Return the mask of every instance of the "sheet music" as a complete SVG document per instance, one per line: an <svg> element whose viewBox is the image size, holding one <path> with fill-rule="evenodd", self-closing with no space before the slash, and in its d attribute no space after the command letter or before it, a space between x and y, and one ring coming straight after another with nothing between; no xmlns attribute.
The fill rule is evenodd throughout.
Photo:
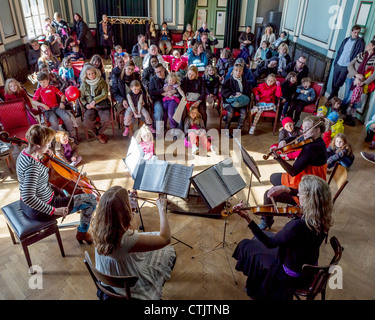
<svg viewBox="0 0 375 320"><path fill-rule="evenodd" d="M209 204L211 208L214 208L226 201L231 196L222 181L214 167L212 167L199 174L193 178L194 183L196 184L199 190L203 195Z"/></svg>
<svg viewBox="0 0 375 320"><path fill-rule="evenodd" d="M126 158L122 158L131 175L133 180L135 180L137 176L138 171L140 164L143 160L144 156L144 153L142 149L135 139L134 136L131 140L128 150Z"/></svg>
<svg viewBox="0 0 375 320"><path fill-rule="evenodd" d="M168 162L162 161L148 161L145 166L145 167L139 189L144 191L155 192L161 193L165 174L168 166Z"/></svg>
<svg viewBox="0 0 375 320"><path fill-rule="evenodd" d="M213 166L216 168L216 169L219 175L228 189L230 196L234 195L235 194L241 190L246 187L246 183L244 181L241 176L235 168L233 164L233 161L229 158Z"/></svg>
<svg viewBox="0 0 375 320"><path fill-rule="evenodd" d="M259 171L258 167L253 157L245 150L236 137L235 136L235 140L239 146L241 150L242 157L245 164L251 171L255 176L260 183L261 183L260 179L261 175Z"/></svg>
<svg viewBox="0 0 375 320"><path fill-rule="evenodd" d="M190 186L190 178L193 171L193 167L177 164L170 163L167 169L166 175L165 175L162 189L164 193L182 198L187 198Z"/></svg>

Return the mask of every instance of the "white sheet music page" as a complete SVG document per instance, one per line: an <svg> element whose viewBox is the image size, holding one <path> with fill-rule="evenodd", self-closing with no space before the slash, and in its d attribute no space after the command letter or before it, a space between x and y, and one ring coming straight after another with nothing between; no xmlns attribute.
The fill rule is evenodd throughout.
<svg viewBox="0 0 375 320"><path fill-rule="evenodd" d="M141 184L140 185L140 190L152 192L162 193L164 177L168 166L168 162L155 160L157 161L147 161L144 171Z"/></svg>
<svg viewBox="0 0 375 320"><path fill-rule="evenodd" d="M218 172L219 175L229 190L231 196L235 194L247 186L245 182L234 166L233 163L232 159L228 158L223 161L219 163L214 166Z"/></svg>
<svg viewBox="0 0 375 320"><path fill-rule="evenodd" d="M185 199L187 199L190 186L190 177L192 176L193 168L194 167L182 165L179 164L169 163L164 181L163 188L164 193L175 196Z"/></svg>

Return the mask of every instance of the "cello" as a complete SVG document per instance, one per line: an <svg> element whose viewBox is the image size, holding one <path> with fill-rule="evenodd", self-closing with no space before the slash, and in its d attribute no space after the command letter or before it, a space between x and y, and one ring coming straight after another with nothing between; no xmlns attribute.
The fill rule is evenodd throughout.
<svg viewBox="0 0 375 320"><path fill-rule="evenodd" d="M101 195L99 191L95 186L93 182L84 174L80 175L79 171L74 167L66 163L56 156L49 156L48 154L44 154L40 160L42 164L49 168L49 182L60 189L64 190L71 195L76 194L80 194L84 193L89 194L93 194L96 198L98 202ZM0 133L0 139L2 142L15 144L19 146L24 145L28 145L28 142L22 139L15 137L10 137L7 132L4 131Z"/></svg>

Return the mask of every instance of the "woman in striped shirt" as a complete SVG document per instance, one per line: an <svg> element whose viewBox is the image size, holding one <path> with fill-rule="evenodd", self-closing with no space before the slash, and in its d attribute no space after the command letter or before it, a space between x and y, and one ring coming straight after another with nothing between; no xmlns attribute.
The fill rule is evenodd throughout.
<svg viewBox="0 0 375 320"><path fill-rule="evenodd" d="M60 217L64 217L68 214L81 210L80 224L77 230L76 239L82 244L85 240L88 244L92 244L92 237L88 231L92 215L97 203L94 195L88 194L82 194L74 195L72 201L70 202L70 196L65 196L61 190L49 183L49 168L42 164L39 159L40 155L46 154L53 156L52 150L48 150L56 132L50 128L36 124L30 127L26 134L26 137L29 143L27 148L22 151L17 160L17 174L20 185L20 189L21 207L23 211L29 218L42 221L56 219ZM66 206L71 202L69 208Z"/></svg>

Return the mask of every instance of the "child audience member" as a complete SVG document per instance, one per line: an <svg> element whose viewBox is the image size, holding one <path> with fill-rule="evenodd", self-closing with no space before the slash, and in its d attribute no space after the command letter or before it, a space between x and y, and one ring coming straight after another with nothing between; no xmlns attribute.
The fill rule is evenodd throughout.
<svg viewBox="0 0 375 320"><path fill-rule="evenodd" d="M115 49L114 58L118 57L116 56L121 56L123 57L125 53L125 51L124 53L121 45L117 45L113 48Z"/></svg>
<svg viewBox="0 0 375 320"><path fill-rule="evenodd" d="M72 52L67 56L71 58L71 61L83 61L85 58L84 54L80 51L80 49L79 45L74 44L72 47Z"/></svg>
<svg viewBox="0 0 375 320"><path fill-rule="evenodd" d="M172 54L173 55L172 62L171 66L170 67L172 72L178 72L181 70L185 70L187 67L187 62L181 58L181 55L179 51L178 50L174 50Z"/></svg>
<svg viewBox="0 0 375 320"><path fill-rule="evenodd" d="M37 77L40 87L36 91L32 100L40 102L39 104L44 110L43 112L45 116L47 121L51 123L52 130L59 131L59 121L58 117L62 119L69 133L70 137L76 139L75 132L71 118L69 114L65 109L65 96L58 88L54 86L49 83L49 75L43 72L40 72ZM58 103L57 97L61 98L60 99L60 103Z"/></svg>
<svg viewBox="0 0 375 320"><path fill-rule="evenodd" d="M327 113L326 116L328 116L331 112L335 111L338 113L340 112L341 108L342 100L337 97L334 97L327 101L325 105L327 109Z"/></svg>
<svg viewBox="0 0 375 320"><path fill-rule="evenodd" d="M279 45L278 50L278 57L279 61L278 68L278 74L281 74L286 67L291 61L291 56L290 58L288 46L286 43L283 43Z"/></svg>
<svg viewBox="0 0 375 320"><path fill-rule="evenodd" d="M309 78L303 78L301 82L303 84L299 86L298 86L296 91L297 95L295 102L290 111L290 116L294 111L294 115L293 119L296 124L297 124L300 118L300 116L305 106L309 105L309 104L314 102L315 98L315 91L311 86L311 79Z"/></svg>
<svg viewBox="0 0 375 320"><path fill-rule="evenodd" d="M81 162L82 158L79 154L78 152L78 148L74 140L75 139L69 138L69 137L67 133L63 131L57 131L55 135L55 154L63 161L73 166L76 166Z"/></svg>
<svg viewBox="0 0 375 320"><path fill-rule="evenodd" d="M67 82L69 86L75 86L76 84L75 78L74 71L72 67L71 58L66 57L66 58L63 59L61 65L59 69L59 76L60 76Z"/></svg>
<svg viewBox="0 0 375 320"><path fill-rule="evenodd" d="M295 72L289 72L285 80L281 85L282 93L281 102L283 105L283 107L281 115L281 121L285 118L288 113L289 106L290 106L292 102L297 89L297 76Z"/></svg>
<svg viewBox="0 0 375 320"><path fill-rule="evenodd" d="M150 129L146 124L143 124L141 128L137 131L136 139L138 143L141 147L144 153L144 159L147 160L151 159L151 158L155 157L154 142L152 131Z"/></svg>
<svg viewBox="0 0 375 320"><path fill-rule="evenodd" d="M46 17L44 21L44 34L47 35L48 33L47 29L51 26L52 22L51 18L50 17Z"/></svg>
<svg viewBox="0 0 375 320"><path fill-rule="evenodd" d="M208 151L212 151L214 154L218 154L218 148L214 145L212 145L208 138L206 134L206 129L201 115L199 112L197 107L193 106L189 108L188 116L185 120L184 125L184 131L188 138L188 141L192 147L192 154L195 156L199 149L199 144Z"/></svg>
<svg viewBox="0 0 375 320"><path fill-rule="evenodd" d="M325 142L327 149L331 142L331 123L326 116L327 114L327 108L324 106L320 106L317 111L316 116L321 118L325 123L325 131L322 136L322 140Z"/></svg>
<svg viewBox="0 0 375 320"><path fill-rule="evenodd" d="M352 148L348 141L347 137L342 133L338 133L332 140L331 144L327 149L327 161L328 169L332 168L335 164L338 161L342 167L348 168L352 165L354 160L354 156Z"/></svg>
<svg viewBox="0 0 375 320"><path fill-rule="evenodd" d="M28 52L28 61L32 71L38 71L38 61L41 55L41 50L39 42L36 40L34 39L30 41L30 44L32 48Z"/></svg>
<svg viewBox="0 0 375 320"><path fill-rule="evenodd" d="M122 136L128 136L129 132L129 127L132 122L132 118L139 118L143 115L146 123L149 127L152 133L156 133L152 126L152 119L149 114L149 113L145 107L146 100L146 96L142 89L140 82L134 79L130 84L130 91L127 95L127 99L129 106L125 112L124 121L125 129Z"/></svg>
<svg viewBox="0 0 375 320"><path fill-rule="evenodd" d="M353 87L350 103L348 108L346 112L346 115L344 123L351 126L355 126L356 122L356 113L357 109L360 109L362 105L361 100L361 99L363 92L363 88L362 84L365 79L363 75L361 74L357 74L353 83Z"/></svg>
<svg viewBox="0 0 375 320"><path fill-rule="evenodd" d="M186 31L184 32L182 40L184 41L185 46L187 46L187 42L191 40L192 39L193 39L195 33L194 32L192 29L191 23L190 25L189 22L186 26Z"/></svg>
<svg viewBox="0 0 375 320"><path fill-rule="evenodd" d="M371 149L375 149L375 114L374 114L371 120L369 120L366 124L366 135L365 142L371 142L371 145L368 147Z"/></svg>
<svg viewBox="0 0 375 320"><path fill-rule="evenodd" d="M164 118L164 125L166 128L167 122L167 118L169 118L170 127L173 131L172 134L175 140L177 137L174 129L178 128L178 123L172 118L179 104L182 97L186 97L181 87L181 82L179 78L176 73L170 73L166 78L164 89L163 105L164 113L163 112Z"/></svg>
<svg viewBox="0 0 375 320"><path fill-rule="evenodd" d="M61 49L62 51L63 46L61 38L57 33L55 28L51 26L50 25L47 29L47 41L49 42L51 51L53 55L54 55L58 58L60 58L61 54Z"/></svg>
<svg viewBox="0 0 375 320"><path fill-rule="evenodd" d="M12 78L10 78L6 80L4 88L4 95L5 101L9 101L19 99L23 99L28 107L27 114L28 119L30 123L30 125L37 124L38 122L34 115L39 114L38 110L33 110L33 105L28 96L26 92L18 81ZM37 107L37 105L34 106Z"/></svg>
<svg viewBox="0 0 375 320"><path fill-rule="evenodd" d="M262 113L265 111L271 110L276 111L276 97L281 98L282 94L280 83L276 80L276 76L274 74L270 74L266 79L265 83L262 83L257 87L253 89L253 93L255 94L257 103L255 107L251 111L252 116L255 114L254 120L250 128L249 134L254 134L255 132L256 125L260 118Z"/></svg>
<svg viewBox="0 0 375 320"><path fill-rule="evenodd" d="M302 134L302 132L301 128L295 126L293 121L291 117L287 117L282 120L282 124L283 128L280 130L279 135L279 144L277 145L273 145L271 148L273 147L282 148L288 143L292 141ZM289 153L283 154L280 156L285 160L293 160L297 158L300 153L300 150L296 151L290 152ZM303 137L301 137L301 140L303 140Z"/></svg>
<svg viewBox="0 0 375 320"><path fill-rule="evenodd" d="M146 55L148 52L148 46L147 42L143 42L141 46L141 52L140 52L142 55Z"/></svg>
<svg viewBox="0 0 375 320"><path fill-rule="evenodd" d="M339 115L335 110L328 115L328 120L330 120L331 124L331 138L333 138L339 133L344 133L344 130L343 119L339 119Z"/></svg>
<svg viewBox="0 0 375 320"><path fill-rule="evenodd" d="M240 118L238 124L237 129L241 129L245 121L247 113L247 107L250 101L251 89L250 85L243 76L243 68L239 65L235 65L232 72L231 76L224 81L221 91L221 95L224 100L224 106L227 112L227 115L225 121L225 129L229 129L232 119L236 112L240 112ZM227 131L227 135L231 138L234 136Z"/></svg>
<svg viewBox="0 0 375 320"><path fill-rule="evenodd" d="M220 79L217 73L217 68L211 65L208 65L205 70L205 72L203 76L203 80L205 84L206 94L207 96L206 101L210 104L214 103L214 99L217 99L219 93L220 85Z"/></svg>
<svg viewBox="0 0 375 320"><path fill-rule="evenodd" d="M262 45L257 49L254 59L254 60L256 63L260 63L260 62L271 58L272 56L272 52L270 48L270 44L268 41L264 41L260 44Z"/></svg>
<svg viewBox="0 0 375 320"><path fill-rule="evenodd" d="M216 64L216 69L217 67L218 74L220 77L220 81L223 82L225 77L225 76L231 67L233 67L234 63L231 52L228 48L224 48L221 50L220 57Z"/></svg>

